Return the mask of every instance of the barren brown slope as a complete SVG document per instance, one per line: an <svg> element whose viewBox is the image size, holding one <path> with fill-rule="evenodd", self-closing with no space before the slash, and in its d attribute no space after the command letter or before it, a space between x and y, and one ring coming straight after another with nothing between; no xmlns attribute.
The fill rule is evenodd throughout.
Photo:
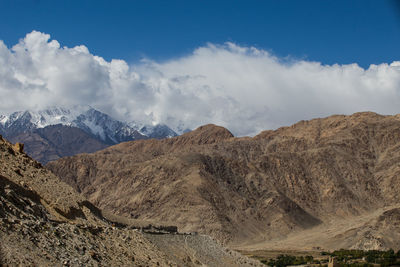
<svg viewBox="0 0 400 267"><path fill-rule="evenodd" d="M59 124L57 125L51 125L46 127L33 130L34 131L20 133L16 135L9 136L8 140L14 143L17 142L24 143L27 154L42 163L45 164L50 161L58 159L65 156L69 156L81 153L91 153L107 147L108 145L104 143L96 137L89 134L78 128Z"/></svg>
<svg viewBox="0 0 400 267"><path fill-rule="evenodd" d="M0 266L196 266L204 264L211 266L260 266L261 264L240 255L221 246L207 236L174 234L164 233L172 227L164 227L157 225L151 227L135 221L123 220L111 221L102 215L102 212L53 174L24 153L21 146L13 146L0 136ZM145 233L138 231L137 227L142 227ZM121 221L129 224L122 226Z"/></svg>
<svg viewBox="0 0 400 267"><path fill-rule="evenodd" d="M389 205L397 205L400 201L400 142L400 116L382 116L374 113L367 112L344 116L337 116L300 122L290 127L284 127L274 131L266 131L253 138L235 138L225 129L210 124L182 136L165 140L152 140L123 143L89 155L82 155L61 159L47 165L50 169L102 208L137 218L170 221L187 231L197 231L209 234L232 245L257 243L276 239L281 240L287 236L327 226L333 221L353 220ZM373 232L371 237L364 235L342 243L339 236L334 235L339 241L335 243L321 242L329 247L342 246L352 246L359 242L368 248L368 238L375 239ZM381 246L400 246L388 237L382 236Z"/></svg>

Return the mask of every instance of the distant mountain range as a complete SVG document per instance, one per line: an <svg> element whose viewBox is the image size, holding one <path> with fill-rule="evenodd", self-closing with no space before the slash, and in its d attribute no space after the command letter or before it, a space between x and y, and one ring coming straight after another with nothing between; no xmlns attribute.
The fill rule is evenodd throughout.
<svg viewBox="0 0 400 267"><path fill-rule="evenodd" d="M21 111L12 113L8 116L4 115L0 115L0 134L4 136L13 142L21 142L25 144L25 150L33 157L43 163L65 156L70 156L78 153L93 152L111 145L117 144L122 142L143 139L155 138L159 139L177 136L177 133L167 126L163 124L154 125L142 125L135 122L123 122L115 119L108 115L90 107L75 109L69 109L58 107L37 111Z"/></svg>

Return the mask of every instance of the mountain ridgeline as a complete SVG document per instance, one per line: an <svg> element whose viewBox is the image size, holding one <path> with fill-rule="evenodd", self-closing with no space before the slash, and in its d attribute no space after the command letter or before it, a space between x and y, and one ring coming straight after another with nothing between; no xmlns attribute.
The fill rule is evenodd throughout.
<svg viewBox="0 0 400 267"><path fill-rule="evenodd" d="M369 112L363 112L348 116L340 115L300 122L291 126L263 132L254 137L235 138L227 129L213 125L207 125L177 137L159 140L138 140L119 144L91 154L82 154L60 159L46 165L50 170L102 209L133 218L172 222L184 231L208 234L233 247L257 249L273 248L300 249L319 247L325 249L353 248L358 249L400 249L400 164L400 115L384 116Z"/></svg>
<svg viewBox="0 0 400 267"><path fill-rule="evenodd" d="M0 134L13 142L19 142L24 143L27 153L44 164L48 162L65 156L69 156L81 153L90 153L121 142L143 139L156 138L160 139L177 136L177 133L164 124L153 125L143 125L133 122L127 123L116 120L106 114L89 107L85 107L78 111L62 108L54 108L35 112L31 111L16 112L8 116L0 115Z"/></svg>

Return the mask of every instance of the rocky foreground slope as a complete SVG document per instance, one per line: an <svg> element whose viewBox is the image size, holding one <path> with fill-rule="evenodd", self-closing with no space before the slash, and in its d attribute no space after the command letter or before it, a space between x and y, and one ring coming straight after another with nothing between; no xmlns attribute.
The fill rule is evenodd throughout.
<svg viewBox="0 0 400 267"><path fill-rule="evenodd" d="M181 136L165 140L145 140L123 143L92 154L79 155L52 162L46 166L99 207L130 217L175 222L183 231L195 231L208 234L232 246L253 248L280 247L303 248L320 247L326 249L351 248L371 249L400 248L400 135L400 116L383 116L373 113L366 112L345 116L337 116L300 122L292 126L263 132L252 138L236 138L226 129L210 124Z"/></svg>
<svg viewBox="0 0 400 267"><path fill-rule="evenodd" d="M176 228L136 221L134 223L129 220L109 215L104 217L103 213L68 185L61 181L54 175L24 153L22 145L13 146L0 136L0 266L140 266L195 266L199 265L218 266L257 266L261 264L222 247L209 237L200 235L187 235L176 233Z"/></svg>

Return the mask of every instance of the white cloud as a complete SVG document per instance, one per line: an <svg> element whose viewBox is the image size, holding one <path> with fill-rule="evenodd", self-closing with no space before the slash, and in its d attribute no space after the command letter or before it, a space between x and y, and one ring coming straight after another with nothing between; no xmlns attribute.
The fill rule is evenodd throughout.
<svg viewBox="0 0 400 267"><path fill-rule="evenodd" d="M85 46L63 47L55 40L51 40L49 35L34 31L9 50L1 40L0 42L0 113L7 113L18 110L31 109L40 109L51 106L91 105L119 119L129 121L134 120L148 123L153 122L162 122L174 127L183 126L189 128L194 128L202 124L215 123L226 127L238 135L254 134L262 130L290 124L299 120L336 114L349 114L355 112L368 110L386 114L400 113L400 61L389 64L372 65L366 70L356 64L344 65L322 65L318 62L282 60L265 51L251 47L244 47L231 43L220 45L209 44L196 50L190 55L160 63L148 60L129 66L124 60L113 60L109 62L98 56L92 55Z"/></svg>

